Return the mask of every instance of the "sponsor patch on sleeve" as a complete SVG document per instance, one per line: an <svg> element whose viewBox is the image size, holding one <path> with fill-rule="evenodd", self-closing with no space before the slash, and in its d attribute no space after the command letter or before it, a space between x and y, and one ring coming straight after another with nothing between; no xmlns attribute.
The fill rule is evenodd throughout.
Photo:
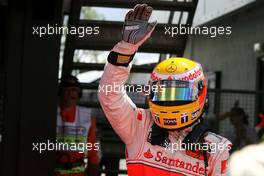
<svg viewBox="0 0 264 176"><path fill-rule="evenodd" d="M128 63L130 60L130 56L118 55L117 59L117 63L121 64Z"/></svg>

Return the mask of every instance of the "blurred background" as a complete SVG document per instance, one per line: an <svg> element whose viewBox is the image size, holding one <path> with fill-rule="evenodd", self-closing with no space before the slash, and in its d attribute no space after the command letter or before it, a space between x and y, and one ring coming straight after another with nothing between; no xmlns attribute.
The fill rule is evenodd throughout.
<svg viewBox="0 0 264 176"><path fill-rule="evenodd" d="M182 56L201 62L207 77L209 100L209 109L206 119L212 130L232 140L236 127L236 123L230 119L237 117L247 126L247 133L244 137L250 139L248 143L235 145L237 150L251 143L257 143L261 141L262 133L262 127L256 127L264 110L264 20L264 2L260 0L157 0L153 1L105 0L50 0L42 1L22 0L18 2L10 0L0 0L0 175L6 176L43 175L52 175L54 164L54 152L50 151L40 154L32 150L32 143L56 138L56 117L58 88L59 78L64 75L71 74L78 77L84 94L77 104L90 108L97 121L97 137L100 144L100 158L104 157L120 164L118 168L107 168L102 164L100 168L101 175L126 175L125 157L124 152L125 146L112 129L100 107L97 98L97 89L109 51L121 38L122 22L127 11L139 3L147 3L155 9L151 20L157 19L158 25L152 37L139 51L135 56L133 69L127 84L135 84L146 85L151 72L156 63L173 56ZM165 26L185 26L208 27L231 27L232 34L213 37L209 35L179 35L172 37L165 34ZM82 38L77 35L63 34L45 35L41 37L33 34L33 28L45 26L48 24L52 26L77 27L98 27L99 34L86 35ZM128 92L131 99L140 107L147 108L144 95L134 92Z"/></svg>

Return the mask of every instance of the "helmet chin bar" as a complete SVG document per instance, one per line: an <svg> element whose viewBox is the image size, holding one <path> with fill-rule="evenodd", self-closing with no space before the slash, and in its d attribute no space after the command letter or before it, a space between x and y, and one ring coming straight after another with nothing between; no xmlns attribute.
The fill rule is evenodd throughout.
<svg viewBox="0 0 264 176"><path fill-rule="evenodd" d="M208 112L209 106L209 99L207 95L205 101L205 102L203 107L201 111L202 111L200 115L199 114L199 118L198 116L195 121L194 121L190 124L180 128L172 129L163 128L161 127L157 124L156 123L154 119L154 123L160 128L163 129L167 131L181 131L189 127L193 127L192 128L196 126L198 124L204 121L205 117ZM154 118L152 115L153 120Z"/></svg>
<svg viewBox="0 0 264 176"><path fill-rule="evenodd" d="M163 129L167 131L178 131L179 132L184 130L185 129L190 127L193 128L200 123L204 121L205 116L205 112L203 112L197 119L196 121L195 121L191 124L181 128L175 129L171 129L161 128ZM158 127L160 128L162 127Z"/></svg>
<svg viewBox="0 0 264 176"><path fill-rule="evenodd" d="M188 104L177 106L163 106L157 105L149 101L149 105L152 117L155 123L162 128L169 129L167 130L172 130L183 129L190 126L200 118L203 112L204 103L200 104L199 103L199 99L196 101Z"/></svg>

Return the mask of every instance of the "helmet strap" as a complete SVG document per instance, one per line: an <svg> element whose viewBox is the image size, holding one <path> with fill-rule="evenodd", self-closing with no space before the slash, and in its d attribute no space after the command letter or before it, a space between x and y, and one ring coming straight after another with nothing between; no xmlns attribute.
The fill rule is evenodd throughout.
<svg viewBox="0 0 264 176"><path fill-rule="evenodd" d="M153 145L158 145L163 147L167 147L168 146L170 142L169 137L168 139L169 134L167 130L159 127L159 126L154 123L153 123L151 132L149 133L148 142L149 142Z"/></svg>

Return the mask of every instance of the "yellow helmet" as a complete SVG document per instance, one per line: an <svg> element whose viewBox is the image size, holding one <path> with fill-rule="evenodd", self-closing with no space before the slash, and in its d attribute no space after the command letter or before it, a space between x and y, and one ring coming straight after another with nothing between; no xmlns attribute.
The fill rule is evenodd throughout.
<svg viewBox="0 0 264 176"><path fill-rule="evenodd" d="M151 89L151 93L149 96L148 101L151 114L154 121L159 127L167 129L180 129L185 128L195 123L202 115L204 106L206 99L206 94L207 90L206 85L206 81L200 64L191 60L184 58L174 57L163 61L156 66L153 71L150 78Z"/></svg>

